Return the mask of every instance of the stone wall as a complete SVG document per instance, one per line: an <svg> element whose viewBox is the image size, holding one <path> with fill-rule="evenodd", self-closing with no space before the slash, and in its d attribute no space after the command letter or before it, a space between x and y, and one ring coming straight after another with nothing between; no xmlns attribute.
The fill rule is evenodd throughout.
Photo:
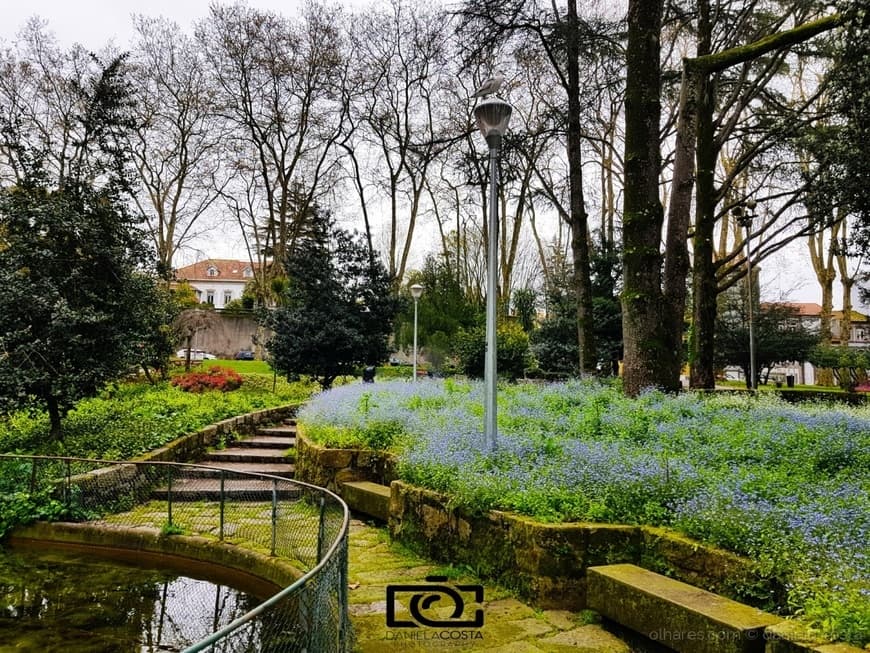
<svg viewBox="0 0 870 653"><path fill-rule="evenodd" d="M764 608L781 596L781 589L773 580L759 577L752 561L660 528L592 523L544 523L519 515L497 511L474 515L450 506L448 497L394 480L391 487L389 528L392 536L417 548L435 559L472 566L484 576L497 579L540 607L586 608L586 569L591 566L619 563L633 563L708 590Z"/></svg>
<svg viewBox="0 0 870 653"><path fill-rule="evenodd" d="M368 481L388 486L396 477L395 461L391 455L366 449L330 449L313 442L305 436L303 428L300 424L297 428L295 478L301 481L325 488L334 492L339 492L342 483L353 481Z"/></svg>
<svg viewBox="0 0 870 653"><path fill-rule="evenodd" d="M226 314L216 311L217 321L207 329L197 332L192 344L192 348L202 350L213 354L221 358L232 358L239 350L262 351L262 346L272 335L271 331L262 328L252 316ZM185 347L186 343L180 343L178 348Z"/></svg>
<svg viewBox="0 0 870 653"><path fill-rule="evenodd" d="M445 496L395 481L391 484L390 529L392 536L422 549L434 559L473 566L483 576L496 579L540 607L577 610L586 607L586 586L585 571L588 566L633 560L638 557L642 539L639 529L629 526L598 524L547 524L517 515L496 511L477 516L450 507Z"/></svg>

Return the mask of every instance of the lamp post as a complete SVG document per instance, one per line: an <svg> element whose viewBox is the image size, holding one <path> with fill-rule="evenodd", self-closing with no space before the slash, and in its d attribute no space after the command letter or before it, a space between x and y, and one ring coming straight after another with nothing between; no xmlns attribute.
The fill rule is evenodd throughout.
<svg viewBox="0 0 870 653"><path fill-rule="evenodd" d="M497 347L496 308L497 293L498 237L498 161L503 135L507 129L512 110L511 105L497 98L486 98L476 105L474 112L477 125L489 147L490 179L487 258L486 346L485 376L484 427L486 440L491 450L495 450L497 446L496 395L497 371L496 367Z"/></svg>
<svg viewBox="0 0 870 653"><path fill-rule="evenodd" d="M748 322L749 338L750 373L750 380L749 387L753 390L757 389L756 355L755 348L752 282L751 249L751 230L755 215L754 210L757 205L755 201L750 199L745 202L746 210L739 206L732 209L732 213L745 229L747 280Z"/></svg>
<svg viewBox="0 0 870 653"><path fill-rule="evenodd" d="M414 301L414 314L413 337L413 379L415 383L417 380L417 335L418 313L418 301L424 291L424 287L419 284L410 285L410 291Z"/></svg>

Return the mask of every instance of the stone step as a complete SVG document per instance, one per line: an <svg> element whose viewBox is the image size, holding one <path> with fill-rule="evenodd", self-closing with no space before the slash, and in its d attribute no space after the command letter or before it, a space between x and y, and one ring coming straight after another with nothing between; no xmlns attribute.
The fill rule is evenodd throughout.
<svg viewBox="0 0 870 653"><path fill-rule="evenodd" d="M228 462L257 463L285 463L290 464L291 460L286 456L287 448L252 448L232 447L222 450L209 452L205 457L203 461L206 463L221 464Z"/></svg>
<svg viewBox="0 0 870 653"><path fill-rule="evenodd" d="M295 438L297 430L295 425L288 425L278 426L272 425L274 426L262 427L257 427L256 432L259 435L279 437L284 437Z"/></svg>
<svg viewBox="0 0 870 653"><path fill-rule="evenodd" d="M295 437L284 437L268 435L255 435L233 442L233 448L279 448L281 447L290 448L295 446L296 441Z"/></svg>
<svg viewBox="0 0 870 653"><path fill-rule="evenodd" d="M342 498L352 510L379 519L384 522L389 522L390 487L366 481L343 482L340 487L340 493Z"/></svg>
<svg viewBox="0 0 870 653"><path fill-rule="evenodd" d="M630 564L616 564L588 567L587 572L587 607L620 624L658 643L677 651L689 653L762 653L765 649L765 629L783 620L779 617L684 583Z"/></svg>
<svg viewBox="0 0 870 653"><path fill-rule="evenodd" d="M293 478L295 474L295 464L273 462L263 463L241 462L219 462L213 468L201 467L194 467L186 468L183 473L183 477L215 478L220 476L221 469L233 473L247 473L266 474L288 478Z"/></svg>
<svg viewBox="0 0 870 653"><path fill-rule="evenodd" d="M184 502L189 501L219 501L223 498L238 501L271 501L275 487L272 481L263 479L233 479L225 480L222 492L220 480L216 479L182 477L174 480L171 487L171 495L172 501ZM277 499L290 500L299 498L302 494L301 490L292 484L279 482L275 492ZM151 497L155 500L168 500L170 494L168 485L152 490Z"/></svg>

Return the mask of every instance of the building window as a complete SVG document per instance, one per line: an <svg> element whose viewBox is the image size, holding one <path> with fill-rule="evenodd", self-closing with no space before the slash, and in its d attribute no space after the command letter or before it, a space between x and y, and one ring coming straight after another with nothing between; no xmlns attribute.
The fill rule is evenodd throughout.
<svg viewBox="0 0 870 653"><path fill-rule="evenodd" d="M207 269L207 276L212 277L214 277L218 276L219 272L217 268L213 266L209 266Z"/></svg>
<svg viewBox="0 0 870 653"><path fill-rule="evenodd" d="M225 291L224 294L223 301L223 305L225 306L230 303L231 300L232 302L232 292L230 291Z"/></svg>
<svg viewBox="0 0 870 653"><path fill-rule="evenodd" d="M206 303L213 305L214 305L215 297L215 293L213 290L210 290L206 291Z"/></svg>
<svg viewBox="0 0 870 653"><path fill-rule="evenodd" d="M243 270L243 277L245 278L249 278L253 277L253 271L251 267L250 266L246 266Z"/></svg>

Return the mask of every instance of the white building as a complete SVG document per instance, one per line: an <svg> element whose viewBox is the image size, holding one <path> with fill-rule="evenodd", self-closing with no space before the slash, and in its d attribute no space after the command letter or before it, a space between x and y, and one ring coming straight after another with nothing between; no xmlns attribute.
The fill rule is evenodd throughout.
<svg viewBox="0 0 870 653"><path fill-rule="evenodd" d="M176 270L176 280L188 282L196 294L198 300L202 303L209 303L219 310L233 300L241 299L246 285L254 279L255 265L245 261L222 259L207 259Z"/></svg>

